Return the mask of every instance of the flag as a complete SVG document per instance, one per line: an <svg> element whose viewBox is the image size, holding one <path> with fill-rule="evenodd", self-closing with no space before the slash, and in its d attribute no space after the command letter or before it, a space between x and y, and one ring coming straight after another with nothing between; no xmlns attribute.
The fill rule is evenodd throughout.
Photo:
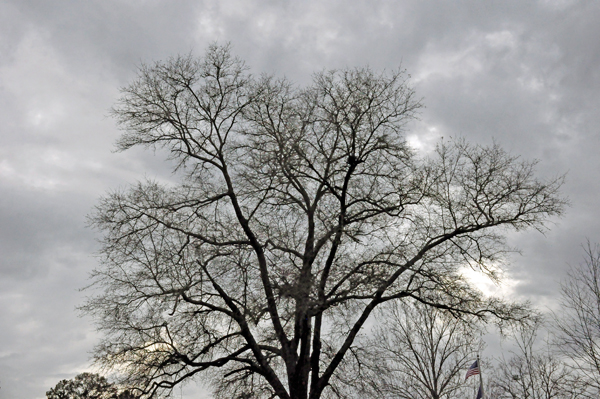
<svg viewBox="0 0 600 399"><path fill-rule="evenodd" d="M477 375L481 372L480 371L478 361L477 359L470 367L467 372L465 379L465 382L470 376Z"/></svg>
<svg viewBox="0 0 600 399"><path fill-rule="evenodd" d="M481 385L480 385L476 398L477 399L482 399L483 397L483 390Z"/></svg>

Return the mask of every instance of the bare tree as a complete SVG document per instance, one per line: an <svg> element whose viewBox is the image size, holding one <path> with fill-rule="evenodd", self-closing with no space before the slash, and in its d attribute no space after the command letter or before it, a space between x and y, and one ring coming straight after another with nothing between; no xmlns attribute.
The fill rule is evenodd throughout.
<svg viewBox="0 0 600 399"><path fill-rule="evenodd" d="M541 322L537 322L531 327L525 326L520 327L515 337L517 349L509 359L502 358L494 372L490 384L498 399L568 399L590 398L597 397L590 394L588 385L553 349L548 341L541 345L536 341Z"/></svg>
<svg viewBox="0 0 600 399"><path fill-rule="evenodd" d="M382 308L375 318L375 328L371 338L365 342L369 349L363 357L362 367L367 370L351 385L361 398L417 399L448 399L463 396L469 396L470 390L464 383L465 371L483 348L481 337L481 326L474 322L456 318L438 309L415 302L393 302Z"/></svg>
<svg viewBox="0 0 600 399"><path fill-rule="evenodd" d="M568 280L562 285L562 301L561 313L555 318L558 331L558 346L564 354L573 360L576 369L584 375L589 383L595 388L596 392L600 394L600 245L593 246L589 241L584 248L585 253L583 263L571 269Z"/></svg>
<svg viewBox="0 0 600 399"><path fill-rule="evenodd" d="M473 146L462 141L442 142L431 157L419 159L403 140L404 128L421 106L401 72L377 74L366 68L316 73L310 87L298 88L286 81L270 77L252 78L241 61L233 57L227 47L211 46L203 59L180 57L141 68L137 79L126 88L114 112L125 132L118 144L121 151L137 145L165 149L176 163L181 183L162 185L150 180L104 197L91 217L91 224L103 232L102 266L93 274L99 292L82 309L95 316L106 337L95 351L98 364L123 371L130 384L143 387L148 396L167 390L195 375L214 376L217 395L230 398L255 397L314 399L334 395L333 379L374 309L385 302L409 298L454 314L509 320L527 317L526 307L483 296L460 273L467 266L495 278L507 248L502 237L506 229L544 228L545 219L561 213L565 202L558 193L562 180L540 181L534 177L534 165L509 155L498 147Z"/></svg>

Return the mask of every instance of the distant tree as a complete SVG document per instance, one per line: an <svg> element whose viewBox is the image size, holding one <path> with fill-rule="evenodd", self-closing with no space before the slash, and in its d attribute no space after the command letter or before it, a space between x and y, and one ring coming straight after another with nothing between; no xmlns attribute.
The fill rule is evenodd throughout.
<svg viewBox="0 0 600 399"><path fill-rule="evenodd" d="M563 354L571 358L577 370L584 375L589 383L595 388L596 392L600 395L600 244L592 245L589 241L584 248L584 258L583 263L571 268L568 279L562 286L562 299L560 312L555 319L559 333L557 343Z"/></svg>
<svg viewBox="0 0 600 399"><path fill-rule="evenodd" d="M373 311L385 302L410 299L454 314L505 320L528 318L527 307L484 296L462 276L465 266L495 278L507 250L503 234L509 229L542 228L548 217L561 214L565 202L558 193L562 180L541 181L535 178L534 165L507 154L501 148L474 146L459 140L440 143L432 156L420 159L407 145L402 134L421 106L401 72L377 74L368 69L350 69L317 73L309 87L298 88L283 79L250 77L243 62L232 56L228 47L211 46L203 59L180 57L141 68L138 78L126 88L114 112L125 132L117 144L122 151L138 145L167 150L182 181L168 185L147 181L104 197L91 217L91 224L103 232L102 265L93 275L100 294L91 298L82 309L95 316L106 337L95 353L98 364L124 372L129 385L142 387L148 396L163 393L194 376L213 377L217 398L248 398L315 399L335 395L335 378Z"/></svg>
<svg viewBox="0 0 600 399"><path fill-rule="evenodd" d="M83 373L70 380L61 380L56 386L46 393L48 399L106 399L116 397L117 391L113 384L109 383L105 377L92 373Z"/></svg>
<svg viewBox="0 0 600 399"><path fill-rule="evenodd" d="M74 379L60 381L55 387L46 392L47 399L134 399L139 398L131 390L123 389L119 389L115 384L111 383L103 376L93 373L86 373L78 374Z"/></svg>
<svg viewBox="0 0 600 399"><path fill-rule="evenodd" d="M484 346L481 340L481 327L476 323L456 318L449 314L438 309L415 302L408 302L401 303L392 303L378 312L372 337L366 340L365 345L369 348L368 355L362 356L362 373L355 373L359 376L348 383L359 394L355 397L366 398L414 399L447 399L470 395L470 389L465 386L465 372L475 359Z"/></svg>
<svg viewBox="0 0 600 399"><path fill-rule="evenodd" d="M519 328L515 338L517 349L508 360L503 357L490 377L492 389L495 394L494 399L569 399L598 398L590 393L588 384L555 351L548 341L541 345L537 342L537 334L541 325L539 321L530 328L524 327Z"/></svg>

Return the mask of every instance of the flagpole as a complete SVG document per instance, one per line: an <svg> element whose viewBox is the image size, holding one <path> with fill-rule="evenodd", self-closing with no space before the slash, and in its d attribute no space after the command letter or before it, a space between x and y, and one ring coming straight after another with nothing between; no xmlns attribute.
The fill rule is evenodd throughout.
<svg viewBox="0 0 600 399"><path fill-rule="evenodd" d="M485 394L484 392L482 374L482 370L479 353L477 355L477 360L479 368L480 386L481 392L482 394L481 399L483 399L485 398Z"/></svg>

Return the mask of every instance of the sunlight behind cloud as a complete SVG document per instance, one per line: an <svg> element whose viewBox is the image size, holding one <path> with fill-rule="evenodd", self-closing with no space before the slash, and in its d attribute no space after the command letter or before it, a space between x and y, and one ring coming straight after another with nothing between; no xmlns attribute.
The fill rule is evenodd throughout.
<svg viewBox="0 0 600 399"><path fill-rule="evenodd" d="M408 145L422 155L426 155L430 153L435 150L435 147L441 136L440 132L438 127L434 126L427 126L416 129L413 133L407 135L406 138Z"/></svg>
<svg viewBox="0 0 600 399"><path fill-rule="evenodd" d="M505 273L500 276L500 281L498 284L481 272L465 266L461 271L461 273L469 282L483 293L486 297L490 297L494 296L499 297L510 297L514 295L516 286L518 285L518 281L509 277Z"/></svg>

